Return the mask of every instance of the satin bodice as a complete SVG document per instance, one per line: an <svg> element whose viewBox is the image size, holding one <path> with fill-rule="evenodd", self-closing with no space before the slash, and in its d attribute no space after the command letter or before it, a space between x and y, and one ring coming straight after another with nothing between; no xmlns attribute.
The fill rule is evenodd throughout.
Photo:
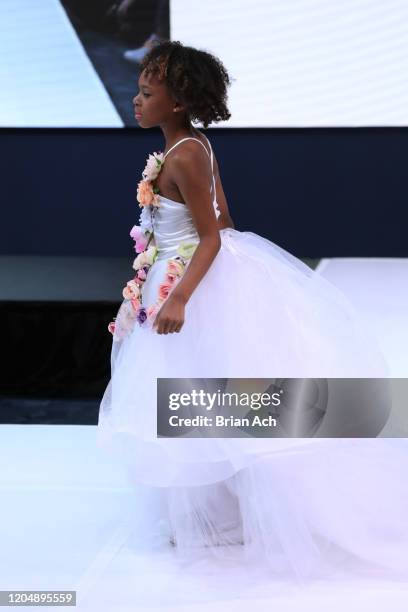
<svg viewBox="0 0 408 612"><path fill-rule="evenodd" d="M152 224L154 235L154 243L158 250L158 254L157 259L166 259L175 255L179 245L183 242L193 243L199 243L199 237L192 219L191 213L186 205L163 197L159 195L160 206L151 211Z"/></svg>
<svg viewBox="0 0 408 612"><path fill-rule="evenodd" d="M144 207L140 218L141 226L154 232L154 244L158 250L157 259L166 259L175 256L178 248L181 243L199 243L199 238L190 211L186 204L175 201L158 194L159 202L159 206L150 206ZM212 184L210 190L212 193L214 211L217 218L220 214L217 204L216 197L215 179L213 168L213 151L209 141L205 136L211 152L208 152L204 144L199 139L192 137L187 137L180 140L171 147L164 157L168 155L172 149L186 140L196 140L205 150L211 162Z"/></svg>

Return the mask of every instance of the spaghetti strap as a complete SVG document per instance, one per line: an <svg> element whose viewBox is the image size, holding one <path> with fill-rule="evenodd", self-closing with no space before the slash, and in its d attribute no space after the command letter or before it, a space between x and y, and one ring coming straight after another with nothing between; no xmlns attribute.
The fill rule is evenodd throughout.
<svg viewBox="0 0 408 612"><path fill-rule="evenodd" d="M203 143L198 139L193 137L186 137L176 142L167 152L164 156L164 159L168 154L168 153L179 144L185 141L186 140L191 139L195 140L201 144L205 150L208 156L210 157L210 155L207 150Z"/></svg>
<svg viewBox="0 0 408 612"><path fill-rule="evenodd" d="M211 170L213 174L213 152L211 144L209 140L206 136L207 135L203 134L204 136L205 137L210 149L211 166Z"/></svg>

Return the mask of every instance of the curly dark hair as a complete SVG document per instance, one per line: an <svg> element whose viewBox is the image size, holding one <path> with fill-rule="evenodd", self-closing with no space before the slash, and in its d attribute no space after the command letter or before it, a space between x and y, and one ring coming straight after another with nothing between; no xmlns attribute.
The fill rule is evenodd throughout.
<svg viewBox="0 0 408 612"><path fill-rule="evenodd" d="M190 120L202 122L206 129L211 122L218 122L222 120L228 120L231 116L226 104L227 94L227 88L231 83L230 76L220 59L206 51L183 45L180 41L164 41L151 49L145 56L140 65L140 72L156 75L160 80L164 79L167 86L181 104L185 107Z"/></svg>

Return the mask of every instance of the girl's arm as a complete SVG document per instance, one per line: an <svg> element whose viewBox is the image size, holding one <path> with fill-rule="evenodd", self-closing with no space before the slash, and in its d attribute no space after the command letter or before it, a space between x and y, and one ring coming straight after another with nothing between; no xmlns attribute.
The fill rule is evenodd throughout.
<svg viewBox="0 0 408 612"><path fill-rule="evenodd" d="M218 224L213 205L210 189L212 179L209 158L202 148L193 143L187 143L184 147L173 154L165 163L169 166L171 162L171 175L191 213L193 221L199 236L199 242L189 263L181 279L169 295L157 315L154 325L159 333L179 332L184 322L184 307L195 289L208 270L216 256L221 246L221 241Z"/></svg>

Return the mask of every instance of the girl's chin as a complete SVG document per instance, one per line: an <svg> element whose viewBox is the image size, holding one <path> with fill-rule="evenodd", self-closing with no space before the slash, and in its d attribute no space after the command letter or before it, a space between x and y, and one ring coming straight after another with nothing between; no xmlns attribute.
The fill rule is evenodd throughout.
<svg viewBox="0 0 408 612"><path fill-rule="evenodd" d="M140 127L145 128L150 127L150 126L145 120L142 116L141 118L136 118L136 121L137 123Z"/></svg>
<svg viewBox="0 0 408 612"><path fill-rule="evenodd" d="M159 127L161 122L156 120L151 120L147 119L143 114L142 116L138 118L135 115L135 120L137 124L141 127L146 128L150 128Z"/></svg>

